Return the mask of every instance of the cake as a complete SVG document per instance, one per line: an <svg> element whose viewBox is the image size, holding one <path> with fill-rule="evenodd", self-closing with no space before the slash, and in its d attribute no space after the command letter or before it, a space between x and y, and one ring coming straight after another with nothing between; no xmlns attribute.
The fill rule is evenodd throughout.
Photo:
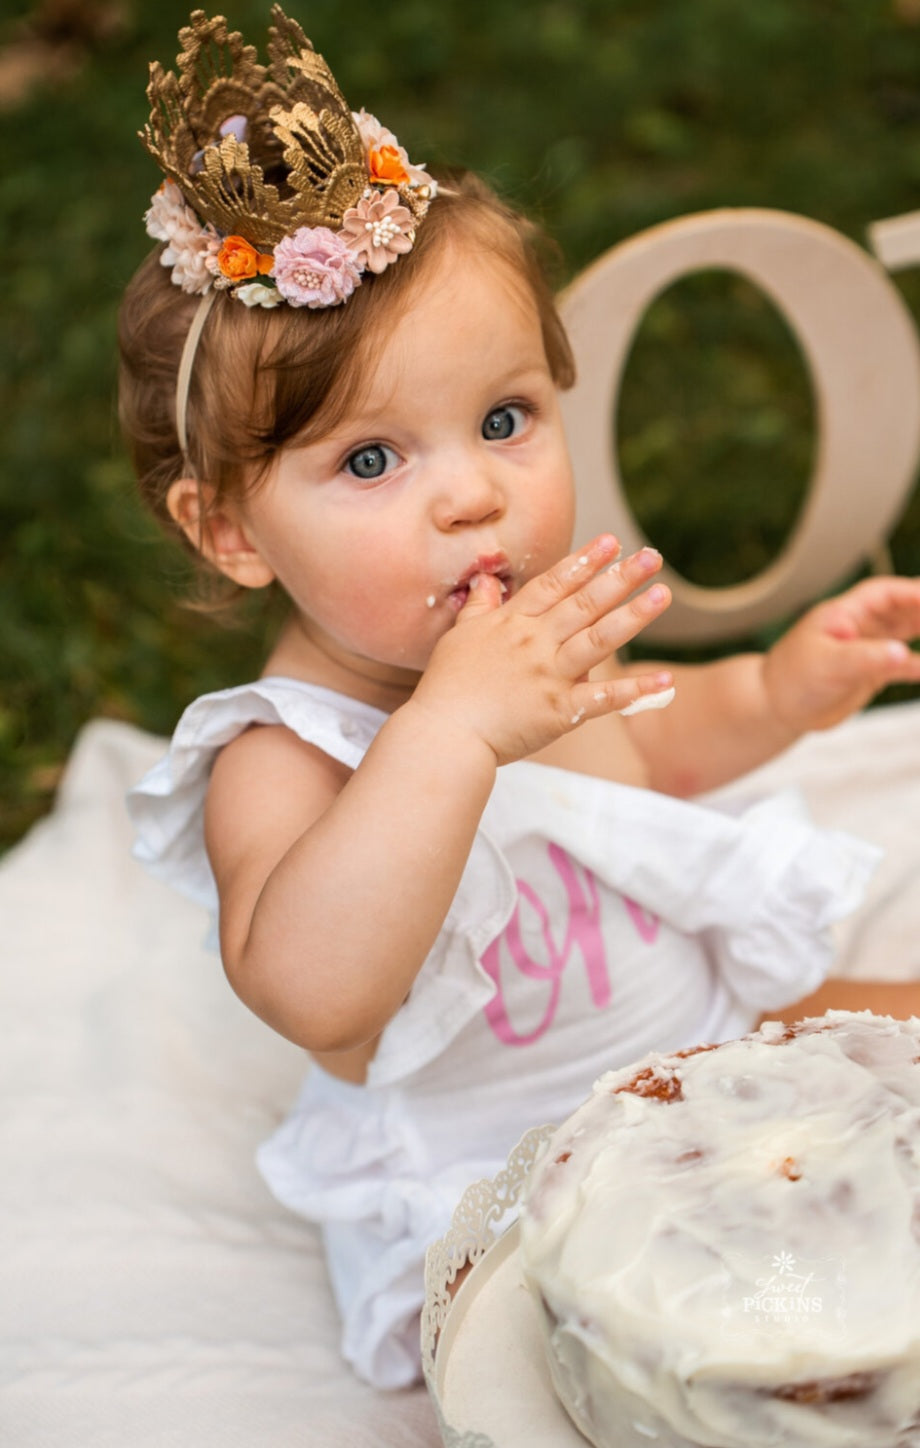
<svg viewBox="0 0 920 1448"><path fill-rule="evenodd" d="M832 1012L788 1027L774 1021L740 1040L669 1055L654 1055L603 1076L584 1105L554 1134L531 1175L520 1217L520 1251L523 1273L538 1305L550 1372L557 1395L580 1431L598 1448L777 1448L920 1448L920 1020L898 1021L865 1013Z"/></svg>

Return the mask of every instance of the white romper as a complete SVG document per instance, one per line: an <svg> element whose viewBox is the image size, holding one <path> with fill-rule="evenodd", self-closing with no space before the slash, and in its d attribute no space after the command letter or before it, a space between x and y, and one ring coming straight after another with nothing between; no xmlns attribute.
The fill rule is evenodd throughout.
<svg viewBox="0 0 920 1448"><path fill-rule="evenodd" d="M563 1119L584 1099L596 1077L653 1049L672 1050L742 1034L759 1015L813 991L825 976L832 955L828 925L857 905L879 852L842 834L815 829L792 796L759 801L738 815L526 761L501 767L447 919L403 1006L385 1028L364 1086L344 1083L312 1064L290 1115L258 1152L259 1168L281 1202L322 1226L330 1275L343 1321L342 1351L361 1375L382 1388L408 1384L419 1374L418 1326L425 1247L445 1231L458 1199L469 1182L496 1174L526 1128ZM386 714L326 689L276 676L201 697L182 716L168 754L128 796L141 861L217 915L217 894L203 841L203 803L211 767L219 749L252 724L282 724L352 769L358 766ZM413 881L404 880L405 909L413 909ZM310 970L310 943L304 942L303 969Z"/></svg>

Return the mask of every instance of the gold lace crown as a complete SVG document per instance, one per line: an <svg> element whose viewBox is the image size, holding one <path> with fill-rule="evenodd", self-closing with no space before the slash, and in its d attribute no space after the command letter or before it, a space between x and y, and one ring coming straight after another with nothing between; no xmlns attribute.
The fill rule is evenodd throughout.
<svg viewBox="0 0 920 1448"><path fill-rule="evenodd" d="M413 166L395 137L366 112L351 112L329 68L297 24L276 3L271 12L267 66L220 15L211 19L197 9L179 33L178 75L153 61L147 93L152 112L140 138L167 178L146 216L149 234L167 243L161 260L173 268L173 280L185 290L202 294L212 286L228 288L249 304L326 306L344 300L367 269L377 272L410 249L437 185L420 166Z"/></svg>

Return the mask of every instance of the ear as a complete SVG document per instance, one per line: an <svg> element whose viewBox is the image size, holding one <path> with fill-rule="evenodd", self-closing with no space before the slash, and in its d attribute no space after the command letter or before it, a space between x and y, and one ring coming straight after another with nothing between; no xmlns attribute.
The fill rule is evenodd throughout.
<svg viewBox="0 0 920 1448"><path fill-rule="evenodd" d="M242 587L253 588L265 587L274 580L274 573L249 538L243 522L231 503L214 507L214 488L193 478L184 478L172 483L167 494L167 508L174 521L198 552L223 574Z"/></svg>

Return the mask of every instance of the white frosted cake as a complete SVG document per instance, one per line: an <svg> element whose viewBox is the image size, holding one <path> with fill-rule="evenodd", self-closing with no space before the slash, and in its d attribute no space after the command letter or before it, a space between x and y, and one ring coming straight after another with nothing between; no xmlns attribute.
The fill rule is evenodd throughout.
<svg viewBox="0 0 920 1448"><path fill-rule="evenodd" d="M597 1448L777 1448L920 1448L920 1020L898 1021L863 1013L832 1012L790 1028L774 1022L738 1041L674 1055L656 1055L600 1078L590 1099L557 1131L531 1175L521 1219L521 1255L525 1276L540 1306L549 1366L556 1392L577 1426Z"/></svg>

